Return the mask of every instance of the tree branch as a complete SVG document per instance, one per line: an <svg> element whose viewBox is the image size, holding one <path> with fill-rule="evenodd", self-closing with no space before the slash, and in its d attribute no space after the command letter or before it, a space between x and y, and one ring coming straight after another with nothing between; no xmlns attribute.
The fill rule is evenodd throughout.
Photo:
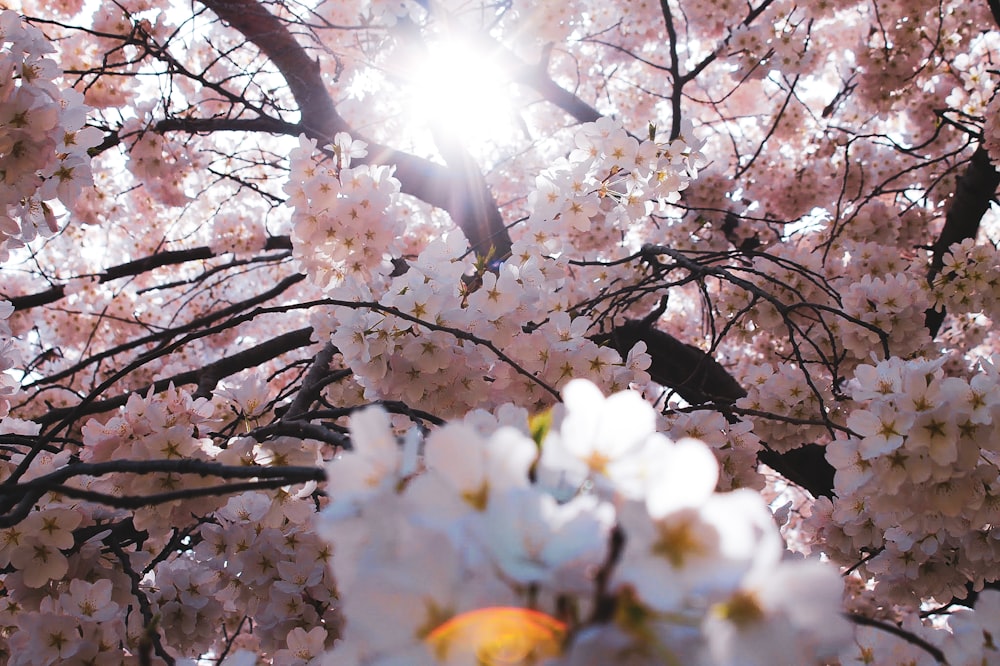
<svg viewBox="0 0 1000 666"><path fill-rule="evenodd" d="M78 500L88 501L120 509L132 510L175 501L195 499L202 497L216 497L260 490L270 490L300 483L299 481L284 479L268 479L270 480L251 481L205 487L184 488L179 490L143 495L114 495L62 485L55 486L50 490L59 495ZM323 479L322 469L316 468Z"/></svg>
<svg viewBox="0 0 1000 666"><path fill-rule="evenodd" d="M746 391L715 359L698 348L680 341L664 331L654 328L639 320L632 320L616 328L612 334L613 345L626 353L639 341L645 342L648 351L653 358L649 371L654 380L676 391L683 399L691 404L702 404L710 402L732 403L746 395Z"/></svg>
<svg viewBox="0 0 1000 666"><path fill-rule="evenodd" d="M96 477L122 473L142 475L160 473L195 474L204 477L212 476L224 479L284 479L285 484L302 483L309 481L322 481L325 477L323 470L317 467L293 466L225 465L217 462L189 459L170 460L114 460L96 463L79 463L71 464L44 475L10 486L0 485L0 495L19 495L31 492L46 492L54 486L61 485L70 479L81 476Z"/></svg>
<svg viewBox="0 0 1000 666"><path fill-rule="evenodd" d="M152 662L150 652L154 651L169 666L173 666L176 662L163 646L158 628L158 617L154 616L149 600L141 588L141 578L131 565L131 559L117 543L111 543L109 547L119 560L123 571L129 579L132 593L138 604L143 620L143 631L139 640L140 664Z"/></svg>
<svg viewBox="0 0 1000 666"><path fill-rule="evenodd" d="M296 136L304 131L304 125L264 116L255 118L234 118L220 117L204 118L174 117L162 119L153 125L153 131L160 133L175 131L181 131L189 133L209 133L223 131L250 132L258 132Z"/></svg>
<svg viewBox="0 0 1000 666"><path fill-rule="evenodd" d="M319 61L312 59L283 23L257 0L202 0L203 4L250 41L278 68L286 82L300 110L302 127L310 136L323 137L329 142L337 132L350 130L347 123L340 117L322 79Z"/></svg>
<svg viewBox="0 0 1000 666"><path fill-rule="evenodd" d="M638 341L644 342L652 359L649 372L654 381L677 392L682 398L693 405L712 403L724 405L733 403L746 396L746 392L724 367L707 353L641 321L632 320L615 329L609 337L610 344L624 357ZM834 468L825 460L825 448L815 444L808 444L782 454L765 448L757 459L808 491L815 497L833 497Z"/></svg>
<svg viewBox="0 0 1000 666"><path fill-rule="evenodd" d="M53 409L34 420L43 426L68 418L73 418L110 411L126 404L130 395L134 393L145 395L151 390L155 393L165 391L169 386L198 385L196 396L207 397L222 378L247 369L256 367L285 353L312 344L312 327L306 327L282 335L248 349L218 360L201 368L180 373L171 377L159 380L148 386L101 401L93 401L70 407Z"/></svg>
<svg viewBox="0 0 1000 666"><path fill-rule="evenodd" d="M990 9L992 15L997 26L1000 27L1000 0L987 0L988 5Z"/></svg>
<svg viewBox="0 0 1000 666"><path fill-rule="evenodd" d="M296 396L291 403L282 418L291 421L296 419L306 412L314 401L319 397L319 393L324 385L325 378L330 375L330 364L333 358L339 351L331 342L327 342L322 349L314 358L310 368L297 392Z"/></svg>
<svg viewBox="0 0 1000 666"><path fill-rule="evenodd" d="M166 251L114 266L97 275L79 277L95 277L100 284L125 277L135 276L160 267L185 263L189 261L205 260L218 256L212 249L206 246L185 249ZM65 296L65 285L57 285L41 292L20 296L3 295L13 306L15 310L20 311L58 301ZM291 249L291 242L288 236L268 237L264 250Z"/></svg>
<svg viewBox="0 0 1000 666"><path fill-rule="evenodd" d="M273 63L285 79L301 113L301 130L322 144L330 142L336 132L344 131L369 143L369 155L358 163L395 166L402 191L448 212L454 222L465 234L473 250L481 256L486 256L492 247L495 257L509 254L510 239L497 205L479 170L451 168L373 142L352 129L338 114L321 75L319 63L311 59L305 50L294 38L282 22L256 0L202 0L203 4L259 48Z"/></svg>
<svg viewBox="0 0 1000 666"><path fill-rule="evenodd" d="M571 92L561 87L539 66L534 66L518 61L518 67L514 68L513 75L513 81L532 89L539 94L548 102L560 108L580 123L594 122L602 118L603 114ZM516 56L508 51L510 59L516 60Z"/></svg>
<svg viewBox="0 0 1000 666"><path fill-rule="evenodd" d="M989 209L1000 182L1000 174L993 166L985 149L980 145L973 155L964 174L957 183L955 195L945 219L945 223L938 238L932 247L933 253L927 281L932 283L943 267L944 257L951 245L976 236L983 216ZM938 310L932 308L927 310L925 317L925 326L934 338L942 325L946 313L944 309ZM991 10L995 2L1000 9L1000 0L991 0Z"/></svg>
<svg viewBox="0 0 1000 666"><path fill-rule="evenodd" d="M853 623L862 626L872 627L896 636L922 649L932 656L935 660L942 664L947 664L944 652L939 648L913 633L887 621L878 620L855 613L843 613L844 617Z"/></svg>

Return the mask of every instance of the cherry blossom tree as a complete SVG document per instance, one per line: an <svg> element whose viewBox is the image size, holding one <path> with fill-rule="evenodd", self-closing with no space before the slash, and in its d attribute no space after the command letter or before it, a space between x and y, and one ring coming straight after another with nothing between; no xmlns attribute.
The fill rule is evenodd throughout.
<svg viewBox="0 0 1000 666"><path fill-rule="evenodd" d="M23 0L0 10L0 652L8 664L558 664L1000 664L1000 340L991 323L1000 315L1000 100L1000 2L993 0L675 0L619 2L202 0L195 2Z"/></svg>

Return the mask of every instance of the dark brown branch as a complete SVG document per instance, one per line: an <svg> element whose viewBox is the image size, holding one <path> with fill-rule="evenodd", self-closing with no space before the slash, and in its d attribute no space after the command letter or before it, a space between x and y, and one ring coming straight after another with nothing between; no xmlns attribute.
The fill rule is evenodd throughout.
<svg viewBox="0 0 1000 666"><path fill-rule="evenodd" d="M310 136L325 137L330 141L338 131L349 131L348 125L339 115L322 79L320 63L312 59L283 23L257 0L202 0L203 4L250 41L278 68L286 82L300 110L302 126Z"/></svg>
<svg viewBox="0 0 1000 666"><path fill-rule="evenodd" d="M945 223L939 236L932 248L933 253L927 281L933 282L943 268L945 255L951 245L976 236L983 216L988 210L1000 183L1000 175L992 164L986 150L980 145L973 155L964 174L957 183L955 195L945 219ZM942 324L946 313L943 308L939 310L930 309L926 312L925 325L933 338L937 334Z"/></svg>
<svg viewBox="0 0 1000 666"><path fill-rule="evenodd" d="M330 142L336 132L344 131L369 143L369 155L359 163L395 166L402 191L448 212L457 226L464 232L473 250L481 256L486 256L492 248L497 257L508 253L510 245L508 232L492 195L479 171L451 168L372 142L355 131L339 116L322 77L319 63L311 59L281 21L255 0L202 0L205 5L259 48L273 63L285 79L301 113L301 130L321 144Z"/></svg>
<svg viewBox="0 0 1000 666"><path fill-rule="evenodd" d="M654 380L674 390L689 404L702 404L710 402L732 403L746 395L746 391L716 360L698 348L680 341L667 333L648 326L642 321L632 320L615 329L612 335L614 347L627 353L639 340L646 343L648 352L653 358L649 371Z"/></svg>
<svg viewBox="0 0 1000 666"><path fill-rule="evenodd" d="M669 137L671 141L679 137L682 121L682 107L681 103L684 83L681 79L680 64L678 54L678 38L671 8L668 0L661 0L660 4L668 39L668 48L670 59L668 67L671 75L672 83L672 88L670 96L671 104L671 129Z"/></svg>
<svg viewBox="0 0 1000 666"><path fill-rule="evenodd" d="M69 417L76 417L110 411L126 404L130 395L135 392L145 396L150 389L154 393L165 391L169 386L198 385L195 396L208 396L222 378L250 368L256 367L290 351L312 344L312 327L306 327L277 337L246 350L218 360L201 368L181 373L155 382L149 386L104 400L65 408L53 409L34 420L43 425L54 423Z"/></svg>
<svg viewBox="0 0 1000 666"><path fill-rule="evenodd" d="M199 118L173 117L163 119L154 124L153 130L158 133L177 131L199 134L224 131L255 132L296 136L304 131L303 125L269 117L247 118L228 118L224 117L210 118Z"/></svg>
<svg viewBox="0 0 1000 666"><path fill-rule="evenodd" d="M395 175L401 184L401 191L448 212L455 224L462 230L469 242L470 247L480 256L486 256L492 247L495 256L504 256L509 253L511 241L501 214L490 191L477 167L471 167L467 170L459 168L450 168L380 144L369 143L369 155L356 161L360 163L395 166Z"/></svg>
<svg viewBox="0 0 1000 666"><path fill-rule="evenodd" d="M987 0L988 5L989 7L995 23L997 27L1000 27L1000 0Z"/></svg>
<svg viewBox="0 0 1000 666"><path fill-rule="evenodd" d="M122 473L142 475L160 473L195 474L204 477L212 476L224 479L283 479L287 484L311 481L322 481L325 477L322 468L301 466L288 466L226 465L216 462L191 459L169 460L114 460L96 463L81 463L71 464L39 477L10 486L0 485L0 495L19 495L30 492L46 492L52 487L63 484L69 479L80 476L95 477Z"/></svg>
<svg viewBox="0 0 1000 666"><path fill-rule="evenodd" d="M862 626L872 627L896 636L924 650L940 663L944 665L948 663L942 650L915 634L887 621L878 620L855 613L844 613L844 617L853 623Z"/></svg>
<svg viewBox="0 0 1000 666"><path fill-rule="evenodd" d="M132 593L138 604L143 620L143 631L139 639L140 665L152 662L151 653L155 650L156 654L169 666L173 666L176 662L172 656L164 649L158 627L158 617L154 616L150 602L141 588L141 578L131 565L131 561L128 554L117 544L113 542L108 546L119 560L123 571L129 579Z"/></svg>
<svg viewBox="0 0 1000 666"><path fill-rule="evenodd" d="M175 117L163 119L152 125L152 131L160 134L177 131L195 134L205 134L224 131L251 132L258 132L296 136L304 131L302 125L264 116L253 118L232 118L222 116L207 118ZM105 137L101 144L90 149L89 153L92 157L100 154L122 143L122 136L116 131L101 127L105 132Z"/></svg>
<svg viewBox="0 0 1000 666"><path fill-rule="evenodd" d="M314 357L312 365L296 395L283 416L287 420L293 420L298 418L307 411L312 404L319 396L320 391L324 385L325 378L330 375L330 364L333 358L339 351L331 342L327 342L319 353Z"/></svg>
<svg viewBox="0 0 1000 666"><path fill-rule="evenodd" d="M730 404L746 396L746 392L724 367L707 353L641 321L630 321L615 329L608 341L624 357L638 341L643 341L652 360L649 372L654 381L677 392L682 398L693 405L712 403L719 405ZM760 461L808 491L815 497L833 495L834 468L825 460L824 448L815 444L806 445L782 454L765 449L757 456Z"/></svg>
<svg viewBox="0 0 1000 666"><path fill-rule="evenodd" d="M595 122L604 116L600 112L574 94L561 87L540 67L521 63L514 71L514 81L531 89L541 95L543 99L563 110L580 123ZM514 54L508 52L511 59L515 59Z"/></svg>
<svg viewBox="0 0 1000 666"><path fill-rule="evenodd" d="M132 510L180 500L188 500L203 497L220 497L239 493L280 488L284 486L297 484L303 482L286 479L268 479L270 480L251 481L205 487L184 488L179 490L143 495L115 495L65 486L56 486L52 489L54 493L78 500L88 501L116 508ZM322 470L317 468L320 478L324 478Z"/></svg>
<svg viewBox="0 0 1000 666"><path fill-rule="evenodd" d="M285 436L301 439L312 439L333 445L343 450L349 450L353 447L347 436L324 425L306 420L313 417L313 413L304 414L302 419L288 420L282 420L250 430L246 435L258 441L264 441L274 437ZM348 414L355 410L348 410Z"/></svg>
<svg viewBox="0 0 1000 666"><path fill-rule="evenodd" d="M99 274L93 276L101 283L125 277L135 276L160 267L213 258L218 255L208 247L204 246L183 250L166 251L114 266ZM65 296L65 285L57 285L49 289L33 294L18 296L2 295L19 311L58 301ZM291 249L291 242L288 236L268 237L264 250Z"/></svg>
<svg viewBox="0 0 1000 666"><path fill-rule="evenodd" d="M319 467L293 466L227 466L216 462L188 459L175 460L116 460L97 463L76 463L22 483L0 486L0 496L9 496L14 506L10 512L0 517L0 527L8 527L17 524L24 518L40 497L50 491L71 498L94 502L118 508L133 509L171 501L232 494L249 490L269 489L325 480L325 471ZM75 477L99 477L111 474L134 474L143 475L156 473L195 474L202 477L217 477L223 479L244 479L248 481L204 487L186 488L157 494L128 496L115 496L74 486L66 486L65 482Z"/></svg>

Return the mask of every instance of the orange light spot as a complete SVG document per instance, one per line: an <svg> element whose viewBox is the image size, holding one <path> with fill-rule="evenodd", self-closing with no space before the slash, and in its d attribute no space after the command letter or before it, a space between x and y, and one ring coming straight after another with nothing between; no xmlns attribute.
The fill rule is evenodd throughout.
<svg viewBox="0 0 1000 666"><path fill-rule="evenodd" d="M437 658L455 663L481 664L485 666L509 666L535 664L560 654L566 629L564 624L552 617L540 612L518 607L490 607L468 612L454 617L434 629L425 639Z"/></svg>

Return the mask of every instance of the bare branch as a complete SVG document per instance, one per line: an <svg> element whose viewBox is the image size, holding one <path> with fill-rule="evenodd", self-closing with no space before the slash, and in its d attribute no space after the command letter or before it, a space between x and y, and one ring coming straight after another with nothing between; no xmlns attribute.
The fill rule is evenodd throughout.
<svg viewBox="0 0 1000 666"><path fill-rule="evenodd" d="M166 251L114 266L96 275L79 277L95 277L100 284L125 277L135 276L163 266L176 265L192 261L209 259L219 255L207 246L202 246L183 250ZM20 311L58 301L65 296L65 285L57 285L45 291L21 296L2 294L4 298L10 302L16 310ZM288 236L268 237L265 250L284 249L291 249L291 243Z"/></svg>
<svg viewBox="0 0 1000 666"><path fill-rule="evenodd" d="M349 130L347 123L340 117L322 79L320 64L311 58L281 21L256 0L202 0L204 5L253 43L281 72L300 110L302 127L310 136L332 138L336 132Z"/></svg>
<svg viewBox="0 0 1000 666"><path fill-rule="evenodd" d="M45 425L82 416L110 411L126 404L131 393L147 394L150 390L154 393L165 391L169 386L198 385L197 396L209 396L219 380L240 371L256 367L285 353L312 344L312 327L306 327L284 334L248 349L220 359L201 368L184 372L159 380L144 388L124 393L109 399L98 401L84 402L76 406L51 410L36 420L40 424Z"/></svg>

